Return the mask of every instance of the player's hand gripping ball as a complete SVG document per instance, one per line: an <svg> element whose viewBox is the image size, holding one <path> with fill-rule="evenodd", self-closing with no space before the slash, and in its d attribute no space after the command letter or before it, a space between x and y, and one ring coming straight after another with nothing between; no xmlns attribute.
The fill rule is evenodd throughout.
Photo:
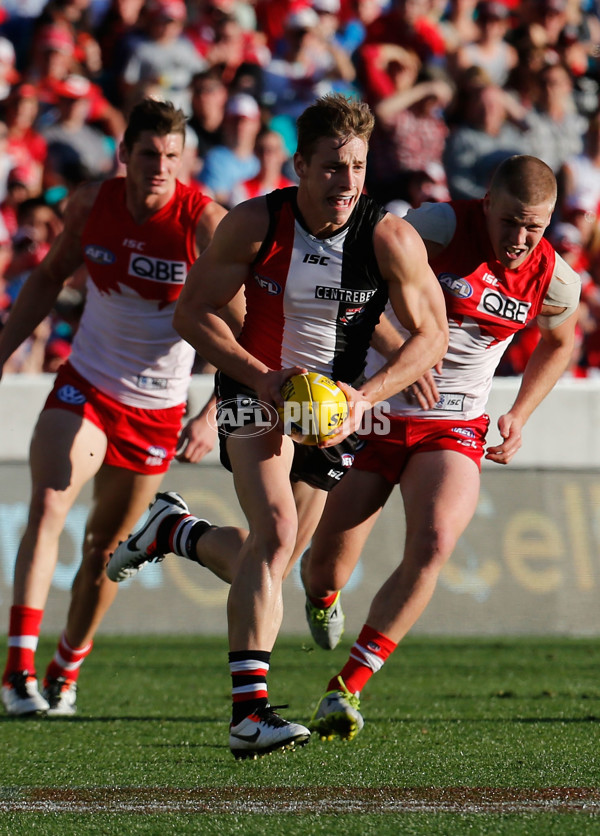
<svg viewBox="0 0 600 836"><path fill-rule="evenodd" d="M344 392L330 379L322 374L311 372L310 373L291 376L280 390L285 403L278 410L284 429L284 433L291 436L295 441L308 445L317 445L338 430L348 415L348 404Z"/></svg>

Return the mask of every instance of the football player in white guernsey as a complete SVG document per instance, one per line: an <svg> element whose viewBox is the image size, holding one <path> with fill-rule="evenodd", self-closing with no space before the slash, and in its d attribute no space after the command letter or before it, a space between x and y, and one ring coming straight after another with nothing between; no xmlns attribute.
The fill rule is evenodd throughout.
<svg viewBox="0 0 600 836"><path fill-rule="evenodd" d="M327 374L340 382L349 399L349 417L338 433L319 448L303 447L282 433L281 424L260 435L252 422L220 434L222 460L233 472L236 491L249 526L228 598L228 611L232 705L229 744L236 759L307 743L311 733L304 725L285 721L269 704L267 682L270 657L283 617L282 582L302 544L306 545L316 521L300 530L293 489L299 485L322 494L319 513L337 468L328 463L337 457L347 467L353 454L338 454L345 444L354 452L353 438L365 411L422 375L442 357L447 345L447 325L443 295L430 267L422 240L406 222L384 212L363 194L367 151L374 118L366 104L335 94L318 99L298 119L298 149L293 159L300 185L241 203L232 209L220 225L211 246L192 267L173 320L181 335L218 369L217 390L229 403L281 405L281 386L292 375L306 370ZM167 520L159 531L130 540L116 551L108 570L115 578L151 558L157 548L162 548L201 561L204 551L219 550L228 530L208 528L173 506L171 530L165 535ZM408 338L383 367L363 382L362 375L370 337L388 296ZM247 314L239 341L218 313L244 286ZM156 517L168 511L160 505Z"/></svg>
<svg viewBox="0 0 600 836"><path fill-rule="evenodd" d="M557 195L556 180L550 168L536 157L515 156L498 166L485 200L424 205L406 216L424 238L432 265L446 291L450 333L449 348L442 364L390 400L392 429L387 437L370 437L344 482L330 496L302 567L308 613L319 613L308 622L316 642L325 649L336 647L344 628L339 593L352 574L368 536L396 483L400 485L406 516L406 534L402 560L371 601L367 619L344 667L330 680L313 716L311 726L324 740L336 736L351 740L364 725L359 709L359 693L422 614L433 594L439 573L474 514L479 498L481 457L506 465L519 450L523 425L566 369L572 354L580 288L580 277L557 255L543 235L550 222ZM484 412L495 368L513 335L535 316L542 336L528 363L514 405L497 421L502 443L484 448L489 419ZM396 349L399 331L389 325L378 332L378 346L384 355Z"/></svg>

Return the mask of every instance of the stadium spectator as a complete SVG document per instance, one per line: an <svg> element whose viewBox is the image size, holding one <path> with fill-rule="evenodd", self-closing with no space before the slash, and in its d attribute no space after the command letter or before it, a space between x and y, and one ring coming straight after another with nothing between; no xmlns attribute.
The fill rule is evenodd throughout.
<svg viewBox="0 0 600 836"><path fill-rule="evenodd" d="M593 207L592 211L597 214L600 207L600 111L590 119L583 141L583 148L581 153L567 158L559 171L560 197L560 217L565 218L573 204L573 200L580 200L582 196L586 197L589 204Z"/></svg>
<svg viewBox="0 0 600 836"><path fill-rule="evenodd" d="M518 63L509 74L506 84L505 89L521 107L524 112L533 108L538 96L538 76L541 70L545 65L544 52L540 47L530 46L528 48L520 50Z"/></svg>
<svg viewBox="0 0 600 836"><path fill-rule="evenodd" d="M0 9L0 24L2 28L2 34L10 40L15 48L17 68L21 71L26 67L30 54L32 38L36 22L42 13L46 0L4 0Z"/></svg>
<svg viewBox="0 0 600 836"><path fill-rule="evenodd" d="M173 319L180 333L219 369L216 386L229 414L229 431L221 424L222 462L233 471L237 494L251 529L243 546L229 595L228 614L232 684L232 717L229 740L234 757L253 757L309 741L309 729L282 719L268 703L267 672L283 613L282 579L311 531L300 531L293 484L307 492L319 512L325 495L342 476L352 454L363 412L440 359L447 338L442 293L428 265L421 239L404 221L384 212L363 191L368 140L373 118L366 105L333 93L316 101L298 120L298 150L294 159L300 186L242 203L229 212L217 229L212 245L194 266ZM308 367L345 380L351 418L320 448L296 444L278 429L258 433L250 405L281 405L281 386L292 375ZM187 507L179 495L160 494L152 507L150 524L116 550L107 568L109 576L122 580L154 556L171 550L195 560L204 549L217 549L227 532L188 515ZM362 374L367 344L389 291L394 308L411 331L405 343L384 371L360 384L360 392L349 384ZM239 343L216 313L244 287L248 302ZM316 255L318 279L313 279L304 253ZM360 300L360 316L356 316L358 299L335 293L351 287ZM323 295L314 292L315 280L328 292ZM273 287L284 288L284 295L271 293Z"/></svg>
<svg viewBox="0 0 600 836"><path fill-rule="evenodd" d="M335 38L340 47L346 51L354 61L357 51L364 41L366 36L367 28L382 12L386 0L352 0L340 5L339 18L339 24L336 31ZM337 0L333 0L334 5Z"/></svg>
<svg viewBox="0 0 600 836"><path fill-rule="evenodd" d="M131 54L123 71L122 83L123 99L126 111L139 97L141 92L150 85L157 85L161 92L162 96L183 109L187 116L190 112L190 95L189 86L193 74L206 68L206 62L183 33L187 12L186 6L183 0L150 0L147 17L147 24L144 38L133 44Z"/></svg>
<svg viewBox="0 0 600 836"><path fill-rule="evenodd" d="M73 43L73 57L76 63L78 71L90 77L94 77L100 74L102 69L102 59L100 47L91 30L91 0L48 0L42 13L35 24L36 30L44 28L50 28L62 30L69 35Z"/></svg>
<svg viewBox="0 0 600 836"><path fill-rule="evenodd" d="M452 57L460 47L475 40L478 34L479 30L474 18L475 8L478 0L450 0L441 18L439 26L444 39L448 56Z"/></svg>
<svg viewBox="0 0 600 836"><path fill-rule="evenodd" d="M24 83L13 87L6 101L4 111L8 134L8 150L14 161L15 168L18 168L25 184L32 194L40 194L42 186L42 176L47 154L47 144L44 138L35 128L36 120L39 110L39 104L35 86Z"/></svg>
<svg viewBox="0 0 600 836"><path fill-rule="evenodd" d="M518 105L504 90L492 83L485 72L475 67L466 71L458 83L455 105L452 114L452 124L442 157L452 199L482 198L488 189L492 173L501 161L529 147L527 136L519 127L517 120L509 121L511 114L520 115L521 111Z"/></svg>
<svg viewBox="0 0 600 836"><path fill-rule="evenodd" d="M47 146L47 154L44 173L44 182L46 186L64 182L68 177L68 171L74 167L81 167L84 179L102 179L115 172L116 163L116 149L110 139L88 123L89 109L88 93L91 87L90 82L84 76L71 75L55 87L58 115L56 122L41 131Z"/></svg>
<svg viewBox="0 0 600 836"><path fill-rule="evenodd" d="M524 423L571 363L580 289L580 278L555 252L543 235L550 223L558 191L553 173L540 159L519 155L500 164L484 200L432 205L409 212L407 216L426 243L432 267L443 282L450 326L449 350L441 366L389 400L391 429L384 435L371 434L345 480L331 493L302 567L307 599L307 615L313 636L320 646L333 649L342 637L343 621L339 593L351 575L370 532L396 484L400 485L406 518L406 535L402 560L372 600L367 618L343 668L330 681L309 725L323 738L340 737L351 740L363 727L358 698L372 675L377 672L424 611L433 594L440 571L475 512L478 501L481 457L506 465L519 450ZM484 413L495 367L513 335L536 317L542 337L525 371L513 406L497 420L501 443L484 446L490 418ZM393 356L405 333L392 328L379 334L378 348L385 357ZM500 299L521 312L517 317L499 311Z"/></svg>
<svg viewBox="0 0 600 836"><path fill-rule="evenodd" d="M72 33L66 27L49 25L38 29L32 44L32 55L25 74L27 80L40 87L40 92L46 94L42 99L46 102L46 95L52 104L51 85L53 80L62 80L69 74L79 69L75 56L75 45Z"/></svg>
<svg viewBox="0 0 600 836"><path fill-rule="evenodd" d="M406 175L390 186L386 196L385 209L403 218L410 208L417 208L426 202L448 202L450 198L447 186L445 172L441 165L431 162L426 169L407 172Z"/></svg>
<svg viewBox="0 0 600 836"><path fill-rule="evenodd" d="M16 160L9 152L8 128L5 122L0 121L0 204L6 199L9 174L16 164Z"/></svg>
<svg viewBox="0 0 600 836"><path fill-rule="evenodd" d="M389 198L390 187L396 189L398 181L412 172L425 170L433 164L442 168L443 151L448 134L448 128L443 114L453 98L453 85L443 70L432 66L419 69L420 63L416 55L405 51L397 57L397 91L382 100L373 108L377 119L370 148L368 186L369 194L385 203Z"/></svg>
<svg viewBox="0 0 600 836"><path fill-rule="evenodd" d="M285 19L284 39L263 72L263 101L274 115L287 118L292 125L299 115L318 96L342 87L347 91L354 80L356 73L350 57L340 48L326 31L321 32L319 16L313 8L306 6L292 12Z"/></svg>
<svg viewBox="0 0 600 836"><path fill-rule="evenodd" d="M299 5L295 0L254 0L254 5L257 23L257 29L265 35L267 42L267 46L273 55L276 52L280 43L284 37L286 20L291 12Z"/></svg>
<svg viewBox="0 0 600 836"><path fill-rule="evenodd" d="M194 75L191 81L191 115L188 122L189 126L197 135L198 145L198 154L201 158L205 157L210 148L224 143L223 125L228 94L227 87L222 80L219 73L211 69L203 71Z"/></svg>
<svg viewBox="0 0 600 836"><path fill-rule="evenodd" d="M217 200L225 205L229 196L236 185L258 174L260 164L254 152L256 139L261 127L261 111L255 99L248 94L240 93L230 97L226 105L223 126L224 141L222 145L215 146L206 153L199 179L201 184L210 190Z"/></svg>
<svg viewBox="0 0 600 836"><path fill-rule="evenodd" d="M191 128L186 123L185 142L181 158L181 162L178 174L178 180L187 186L200 190L201 188L198 178L202 165L202 161L198 154L198 141L197 136Z"/></svg>
<svg viewBox="0 0 600 836"><path fill-rule="evenodd" d="M34 195L27 184L28 180L27 172L15 166L9 173L7 184L7 193L5 199L0 205L0 214L5 225L9 231L11 237L16 233L18 226L17 216L19 205ZM34 193L39 194L40 190Z"/></svg>
<svg viewBox="0 0 600 836"><path fill-rule="evenodd" d="M30 273L41 261L49 249L52 242L60 231L61 225L56 215L45 203L41 197L32 197L24 200L16 205L16 219L17 227L12 237L11 257L4 269L5 284L4 291L5 304L4 308L5 316L9 313ZM5 374L26 373L35 374L43 371L45 345L50 336L55 313L51 312L32 332L7 361L4 367Z"/></svg>
<svg viewBox="0 0 600 836"><path fill-rule="evenodd" d="M74 74L79 76L81 68L74 59L74 42L70 33L60 26L50 26L41 28L37 36L35 52L37 59L25 74L25 79L36 88L40 107L40 115L37 122L38 129L50 125L57 117L57 104L61 87L67 77ZM87 121L118 141L122 138L125 122L123 114L107 100L99 86L91 82L87 94L89 108Z"/></svg>
<svg viewBox="0 0 600 836"><path fill-rule="evenodd" d="M12 301L7 292L9 282L7 278L6 272L12 258L12 237L9 230L4 221L2 215L0 215L0 330L1 330L8 315Z"/></svg>
<svg viewBox="0 0 600 836"><path fill-rule="evenodd" d="M578 111L573 93L573 80L567 68L559 63L554 63L543 66L537 77L538 93L534 108L527 111L524 118L527 128L527 135L531 152L543 160L557 173L568 158L581 153L583 146L583 137L587 129L587 119Z"/></svg>
<svg viewBox="0 0 600 836"><path fill-rule="evenodd" d="M438 24L427 16L428 10L426 0L392 0L390 11L377 17L367 28L365 40L358 53L359 69L359 82L366 100L373 105L394 92L394 57L390 47L398 46L416 53L422 63L427 64L433 61L443 61L446 53L445 42ZM388 68L393 71L390 75Z"/></svg>
<svg viewBox="0 0 600 836"><path fill-rule="evenodd" d="M101 51L103 70L102 87L109 101L115 106L124 108L123 93L121 86L121 77L125 66L135 43L144 39L144 31L142 19L146 0L111 0L110 6L99 24L96 34Z"/></svg>
<svg viewBox="0 0 600 836"><path fill-rule="evenodd" d="M231 88L240 75L249 75L253 80L252 88L245 91L259 94L261 86L261 66L267 63L270 58L270 53L256 32L245 30L231 9L231 13L222 12L215 18L214 27L209 34L205 29L193 27L186 29L186 34L208 66L219 74L224 83Z"/></svg>
<svg viewBox="0 0 600 836"><path fill-rule="evenodd" d="M224 211L219 205L176 182L185 129L185 115L168 103L145 100L133 109L120 151L127 176L82 186L70 199L64 229L41 264L31 272L0 335L0 362L5 364L23 340L49 312L65 283L84 263L89 273L86 302L68 363L62 366L34 433L31 450L32 500L27 526L17 556L9 630L8 655L2 683L2 700L8 713L17 716L38 713L68 716L75 712L76 682L81 664L91 650L94 634L118 589L103 572L110 553L140 517L157 488L175 452L194 353L172 328L172 310L191 264L208 243ZM94 478L94 500L86 526L81 567L75 576L66 627L44 679L43 695L39 693L35 671L35 647L58 553L59 536L67 515L83 484ZM191 420L181 437L188 442L183 457L189 461L203 441L203 420ZM173 282L157 282L148 274L166 263L172 265ZM145 267L136 270L135 259L143 249Z"/></svg>
<svg viewBox="0 0 600 836"><path fill-rule="evenodd" d="M255 154L259 161L260 167L256 176L237 185L227 199L227 205L232 207L244 201L255 197L262 196L276 189L280 189L295 185L295 183L284 174L283 169L288 157L281 135L276 131L265 128L257 136L255 147Z"/></svg>
<svg viewBox="0 0 600 836"><path fill-rule="evenodd" d="M11 41L4 37L0 36L0 105L6 100L10 93L11 89L19 80L19 74L16 69L16 56L14 47Z"/></svg>
<svg viewBox="0 0 600 836"><path fill-rule="evenodd" d="M62 230L62 222L55 211L46 202L42 196L34 196L20 202L16 209L17 228L13 238L14 248L14 258L10 265L9 272L11 278L18 275L21 286L25 282L30 272L41 263L56 238Z"/></svg>
<svg viewBox="0 0 600 836"><path fill-rule="evenodd" d="M509 9L499 0L480 0L476 8L476 21L478 32L475 38L462 44L456 52L452 63L457 73L470 67L475 66L483 69L494 83L500 86L504 85L511 71L516 65L518 61L518 54L515 48L506 41L505 37L509 23Z"/></svg>

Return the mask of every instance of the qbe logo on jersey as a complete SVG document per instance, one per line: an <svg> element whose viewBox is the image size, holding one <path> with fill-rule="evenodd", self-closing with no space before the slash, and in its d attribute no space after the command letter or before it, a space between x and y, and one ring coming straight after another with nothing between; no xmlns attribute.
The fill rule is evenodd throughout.
<svg viewBox="0 0 600 836"><path fill-rule="evenodd" d="M171 285L179 285L184 283L187 275L187 266L185 262L162 259L137 253L131 253L129 263L128 274L135 277L154 281Z"/></svg>
<svg viewBox="0 0 600 836"><path fill-rule="evenodd" d="M491 316L520 324L526 324L528 313L532 305L525 301L506 296L497 290L489 288L483 291L479 304L477 309Z"/></svg>

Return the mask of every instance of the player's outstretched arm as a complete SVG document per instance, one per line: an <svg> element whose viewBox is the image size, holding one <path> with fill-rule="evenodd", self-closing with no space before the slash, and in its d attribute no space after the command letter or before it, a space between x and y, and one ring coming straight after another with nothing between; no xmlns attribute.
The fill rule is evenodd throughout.
<svg viewBox="0 0 600 836"><path fill-rule="evenodd" d="M572 356L577 315L576 312L554 329L540 328L541 337L526 366L515 402L509 411L498 419L498 428L503 440L500 445L487 447L485 459L507 465L522 445L522 429L532 413L551 390L566 369Z"/></svg>

